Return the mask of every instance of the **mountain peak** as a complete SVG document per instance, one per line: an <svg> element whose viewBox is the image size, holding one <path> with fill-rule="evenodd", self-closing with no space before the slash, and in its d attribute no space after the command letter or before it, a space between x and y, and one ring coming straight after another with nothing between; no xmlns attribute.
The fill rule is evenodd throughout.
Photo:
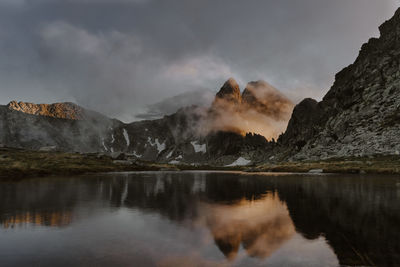
<svg viewBox="0 0 400 267"><path fill-rule="evenodd" d="M259 98L264 98L268 97L272 94L280 94L280 92L275 88L268 83L262 80L257 80L259 81L252 81L248 83L245 89L242 94L242 100L246 103L251 104Z"/></svg>
<svg viewBox="0 0 400 267"><path fill-rule="evenodd" d="M241 95L239 86L237 82L232 78L231 78L227 80L221 88L220 91L216 94L216 98L222 99L239 103L241 102Z"/></svg>
<svg viewBox="0 0 400 267"><path fill-rule="evenodd" d="M282 143L292 150L293 155L292 159L321 159L333 157L366 156L381 154L386 155L399 154L400 144L396 138L400 129L399 111L400 103L400 93L398 87L400 76L399 69L400 65L398 58L400 47L400 8L394 16L379 27L381 34L379 38L372 38L363 45L355 62L336 74L334 84L319 103L313 100L305 100L296 106L286 131L281 138Z"/></svg>
<svg viewBox="0 0 400 267"><path fill-rule="evenodd" d="M293 103L282 93L274 87L268 83L262 80L257 81L253 81L248 83L242 95L242 104L248 109L253 109L257 111L262 114L267 114L270 116L279 120L287 120L291 113L293 107Z"/></svg>

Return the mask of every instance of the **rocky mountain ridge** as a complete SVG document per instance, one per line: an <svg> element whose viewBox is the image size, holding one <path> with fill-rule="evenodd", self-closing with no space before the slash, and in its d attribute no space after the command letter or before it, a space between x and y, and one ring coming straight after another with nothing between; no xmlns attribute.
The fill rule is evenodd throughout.
<svg viewBox="0 0 400 267"><path fill-rule="evenodd" d="M116 153L120 152L127 153L138 159L176 164L194 164L235 165L292 160L315 160L339 157L386 155L400 155L400 141L398 134L400 127L400 8L394 16L380 27L381 36L370 40L362 46L360 53L355 62L338 73L332 87L320 103L310 98L305 99L293 108L293 104L277 90L265 82L261 81L248 83L242 94L236 81L231 78L221 87L210 108L193 106L183 108L161 119L136 122L128 124L82 108L70 103L60 103L49 105L38 105L20 102L12 102L7 106L0 106L0 143L9 146L36 149L47 145L65 151ZM273 138L282 132L276 143Z"/></svg>
<svg viewBox="0 0 400 267"><path fill-rule="evenodd" d="M372 38L363 46L355 62L337 74L333 85L321 102L310 99L306 99L296 106L286 132L280 137L279 142L282 149L278 152L282 157L296 160L309 159L324 159L332 157L385 155L400 155L400 140L398 135L400 127L400 8L391 19L387 21L379 28L381 36L377 38Z"/></svg>
<svg viewBox="0 0 400 267"><path fill-rule="evenodd" d="M80 120L84 119L84 109L77 105L73 103L66 102L66 103L42 104L36 104L32 103L24 102L11 101L7 106L10 110L22 111L21 112L28 114L45 116L57 118L76 120Z"/></svg>
<svg viewBox="0 0 400 267"><path fill-rule="evenodd" d="M238 130L222 130L215 128L215 124L224 119L225 114L221 114L221 100L224 106L229 105L238 113L242 112L242 98L239 88L234 80L230 79L223 86L217 95L211 108L199 107L194 106L182 108L175 113L160 119L135 122L126 124L118 120L108 118L98 113L91 111L70 103L42 104L38 105L34 104L14 101L6 106L0 107L0 123L3 130L0 134L0 143L10 146L37 149L45 147L65 151L114 153L123 152L138 159L150 161L167 162L173 164L185 163L190 164L206 164L227 165L233 163L239 165L264 160L263 151L270 150L274 147L275 143L269 141L262 135L250 133L243 133ZM258 97L254 97L252 105L257 106ZM236 99L230 96L236 93Z"/></svg>

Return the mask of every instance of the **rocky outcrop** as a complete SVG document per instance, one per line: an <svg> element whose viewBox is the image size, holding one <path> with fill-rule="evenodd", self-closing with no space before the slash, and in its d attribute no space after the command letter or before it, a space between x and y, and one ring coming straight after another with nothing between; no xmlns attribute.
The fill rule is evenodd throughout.
<svg viewBox="0 0 400 267"><path fill-rule="evenodd" d="M281 144L284 148L280 153L296 160L307 159L323 159L333 157L353 156L384 155L400 154L400 140L398 136L400 125L399 115L400 109L400 10L398 10L393 18L383 24L380 28L381 38L373 38L363 45L355 62L337 74L334 84L320 103L309 100L304 101L295 108L287 130L280 138Z"/></svg>
<svg viewBox="0 0 400 267"><path fill-rule="evenodd" d="M77 105L69 102L64 103L44 104L36 104L25 102L20 102L12 101L7 105L10 110L14 110L22 112L27 114L36 115L46 116L56 118L76 120L81 120L85 118L85 114L84 109Z"/></svg>
<svg viewBox="0 0 400 267"><path fill-rule="evenodd" d="M292 117L290 118L286 132L278 138L278 142L286 147L290 147L296 151L300 149L312 138L315 133L314 126L315 122L319 120L320 112L318 103L316 100L309 98L305 99L296 106L293 111Z"/></svg>

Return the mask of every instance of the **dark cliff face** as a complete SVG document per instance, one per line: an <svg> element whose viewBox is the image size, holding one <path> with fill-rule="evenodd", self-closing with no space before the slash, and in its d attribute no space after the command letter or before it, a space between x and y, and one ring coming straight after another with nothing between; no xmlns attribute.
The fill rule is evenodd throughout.
<svg viewBox="0 0 400 267"><path fill-rule="evenodd" d="M321 102L317 103L306 99L295 108L286 132L281 136L280 141L286 152L294 159L315 159L346 156L361 156L379 154L400 154L400 144L397 133L400 129L400 120L398 116L400 109L400 11L399 9L393 18L383 24L380 28L381 38L373 38L363 45L355 62L337 74L333 85ZM294 147L287 147L296 143Z"/></svg>
<svg viewBox="0 0 400 267"><path fill-rule="evenodd" d="M320 109L317 101L308 97L301 102L294 108L292 116L288 123L288 127L285 133L281 135L278 141L287 146L291 146L297 149L302 148L307 142L315 134L315 130L314 125L319 119L320 113Z"/></svg>

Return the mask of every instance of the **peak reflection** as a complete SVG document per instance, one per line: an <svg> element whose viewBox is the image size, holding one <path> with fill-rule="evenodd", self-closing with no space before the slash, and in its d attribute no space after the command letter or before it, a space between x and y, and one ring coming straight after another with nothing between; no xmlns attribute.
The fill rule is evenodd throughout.
<svg viewBox="0 0 400 267"><path fill-rule="evenodd" d="M255 175L232 173L179 172L175 173L142 173L99 175L88 178L60 178L29 180L16 183L0 183L0 230L8 230L18 225L23 225L27 228L41 226L73 228L84 220L88 225L96 223L95 219L105 215L108 221L114 218L127 220L123 227L127 227L144 218L157 218L157 225L150 226L146 223L136 232L129 231L123 235L143 233L159 233L149 244L156 246L153 242L159 242L167 237L173 241L159 246L164 249L168 247L186 249L187 245L195 242L194 250L198 259L203 257L198 253L206 251L218 260L243 261L251 265L247 260L269 261L284 253L301 251L303 244L320 242L311 248L310 259L319 255L315 250L323 247L337 257L337 265L364 265L395 266L400 260L400 249L398 242L400 235L398 228L400 200L396 177L315 176ZM170 236L166 231L156 232L169 226L176 232ZM178 255L166 262L180 261L182 255ZM114 231L114 227L107 223L105 231ZM149 258L160 257L163 251L158 251L159 255L153 255ZM186 236L181 240L178 234L184 232ZM137 246L144 246L143 242Z"/></svg>
<svg viewBox="0 0 400 267"><path fill-rule="evenodd" d="M249 256L262 258L266 258L281 246L294 235L295 229L287 208L286 204L281 201L276 193L270 193L265 195L262 199L251 201L244 199L237 203L232 205L214 204L202 203L199 208L199 221L207 226L210 230L218 247L228 259L234 259L237 255L241 243Z"/></svg>

